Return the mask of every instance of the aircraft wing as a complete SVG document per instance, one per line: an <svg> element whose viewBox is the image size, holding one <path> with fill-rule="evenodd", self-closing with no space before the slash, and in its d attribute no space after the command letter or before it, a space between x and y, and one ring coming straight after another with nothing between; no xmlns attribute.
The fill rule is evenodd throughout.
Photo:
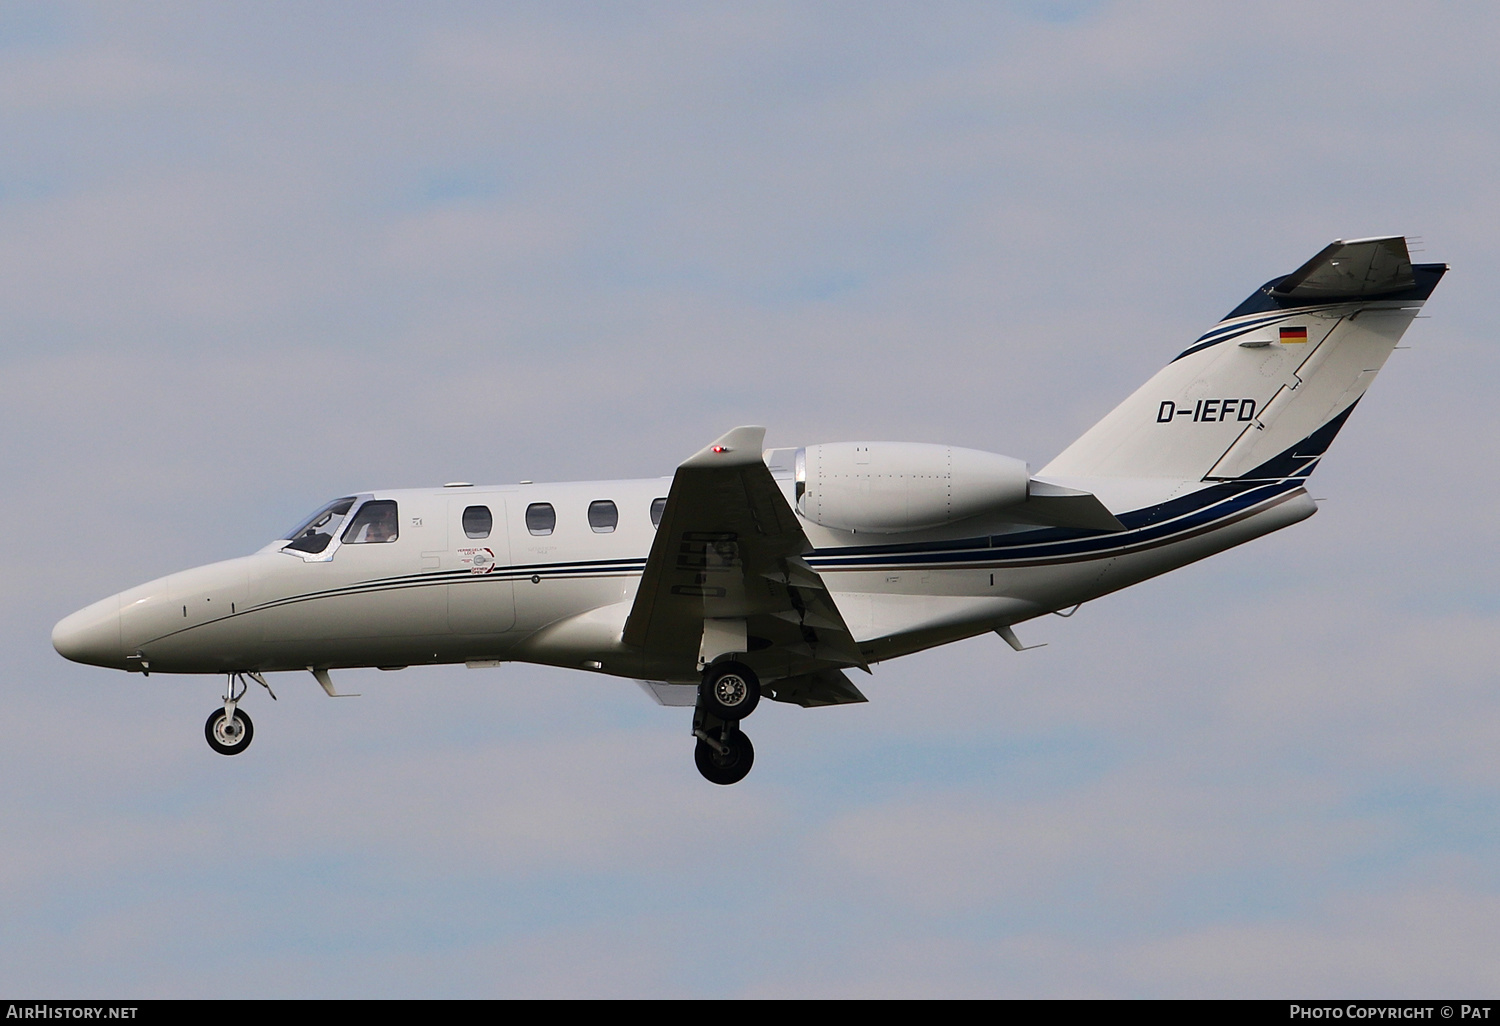
<svg viewBox="0 0 1500 1026"><path fill-rule="evenodd" d="M763 676L794 676L834 665L867 667L842 616L819 575L800 558L813 547L762 458L764 427L740 427L731 431L681 464L676 473L623 635L624 643L643 649L648 662L664 661L695 674L699 659L737 650L756 654L752 663L777 671Z"/></svg>

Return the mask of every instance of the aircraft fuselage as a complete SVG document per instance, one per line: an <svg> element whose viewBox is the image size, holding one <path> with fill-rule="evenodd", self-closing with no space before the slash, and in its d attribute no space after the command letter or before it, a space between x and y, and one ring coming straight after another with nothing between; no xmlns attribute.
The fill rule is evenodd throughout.
<svg viewBox="0 0 1500 1026"><path fill-rule="evenodd" d="M692 661L654 659L620 641L654 534L652 502L664 498L671 479L659 479L380 491L359 497L351 515L365 502L394 502L398 524L394 539L376 544L330 543L331 552L299 553L282 538L253 554L168 575L93 604L59 623L53 637L60 652L80 662L150 673L220 673L527 660L635 678L694 683L701 671ZM1285 483L1252 493L1232 488L1206 524L1202 512L1093 539L1048 541L1046 530L977 518L939 530L875 536L832 531L802 522L815 548L806 560L825 579L868 662L889 659L1075 605L1298 521L1316 509L1299 486ZM465 529L465 511L487 511L489 530ZM549 506L556 520L528 528L527 511ZM602 503L613 503L615 517L588 517Z"/></svg>

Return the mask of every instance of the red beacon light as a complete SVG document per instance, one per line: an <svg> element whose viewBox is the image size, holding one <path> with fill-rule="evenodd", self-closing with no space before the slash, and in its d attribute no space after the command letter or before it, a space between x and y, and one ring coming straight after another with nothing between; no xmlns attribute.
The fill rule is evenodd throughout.
<svg viewBox="0 0 1500 1026"><path fill-rule="evenodd" d="M711 446L711 451L717 454L721 454L730 451L729 447L720 445Z"/></svg>

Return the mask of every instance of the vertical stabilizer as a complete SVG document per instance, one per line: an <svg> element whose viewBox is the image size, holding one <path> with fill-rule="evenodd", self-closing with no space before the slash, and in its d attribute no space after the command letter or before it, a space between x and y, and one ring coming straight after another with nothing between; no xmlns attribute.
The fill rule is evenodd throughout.
<svg viewBox="0 0 1500 1026"><path fill-rule="evenodd" d="M1062 478L1131 477L1199 481L1304 476L1310 472L1447 269L1445 264L1411 265L1404 236L1334 242L1296 271L1267 283L1058 456L1039 476Z"/></svg>

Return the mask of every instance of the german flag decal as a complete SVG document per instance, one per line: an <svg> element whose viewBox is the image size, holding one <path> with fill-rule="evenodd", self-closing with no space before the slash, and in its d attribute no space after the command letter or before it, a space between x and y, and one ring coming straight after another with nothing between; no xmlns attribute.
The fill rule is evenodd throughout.
<svg viewBox="0 0 1500 1026"><path fill-rule="evenodd" d="M1279 329L1279 341L1284 344L1293 343L1307 343L1307 327L1283 327Z"/></svg>

